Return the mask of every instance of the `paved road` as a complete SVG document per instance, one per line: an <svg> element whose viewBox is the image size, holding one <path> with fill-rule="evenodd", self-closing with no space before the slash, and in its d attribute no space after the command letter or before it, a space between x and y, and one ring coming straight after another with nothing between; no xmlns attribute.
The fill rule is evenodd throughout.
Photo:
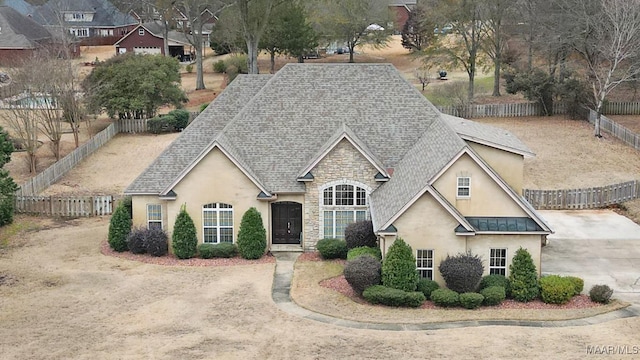
<svg viewBox="0 0 640 360"><path fill-rule="evenodd" d="M549 243L542 251L542 273L579 276L585 280L585 294L594 284L606 284L614 289L614 297L640 305L640 226L625 217L608 210L582 210L578 211L539 211L556 233L548 237Z"/></svg>

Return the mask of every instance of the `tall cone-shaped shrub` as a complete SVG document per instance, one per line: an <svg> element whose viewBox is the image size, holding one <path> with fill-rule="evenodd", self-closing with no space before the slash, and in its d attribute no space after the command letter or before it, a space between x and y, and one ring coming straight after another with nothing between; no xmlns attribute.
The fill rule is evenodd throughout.
<svg viewBox="0 0 640 360"><path fill-rule="evenodd" d="M402 238L397 238L389 248L382 265L382 284L388 287L411 292L416 290L419 277L416 267L416 261L411 248Z"/></svg>
<svg viewBox="0 0 640 360"><path fill-rule="evenodd" d="M128 250L127 238L131 230L132 222L130 215L123 202L120 202L116 208L111 218L108 235L108 242L110 246L114 251L121 252Z"/></svg>
<svg viewBox="0 0 640 360"><path fill-rule="evenodd" d="M174 255L180 259L186 259L194 257L197 251L197 242L198 244L196 229L192 219L188 213L187 213L185 205L182 205L181 209L176 219L172 236L172 247Z"/></svg>
<svg viewBox="0 0 640 360"><path fill-rule="evenodd" d="M263 225L262 219L260 214L256 208L252 207L244 213L241 222L237 240L238 250L241 256L246 259L258 259L264 255L266 248L266 231Z"/></svg>
<svg viewBox="0 0 640 360"><path fill-rule="evenodd" d="M526 249L520 248L516 251L510 267L510 273L509 278L511 286L511 295L516 301L523 302L527 302L536 299L539 293L537 271L530 254Z"/></svg>

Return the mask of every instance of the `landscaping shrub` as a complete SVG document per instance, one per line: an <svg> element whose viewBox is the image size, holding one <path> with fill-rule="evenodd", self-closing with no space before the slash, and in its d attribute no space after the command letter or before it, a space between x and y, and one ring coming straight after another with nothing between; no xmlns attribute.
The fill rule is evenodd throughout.
<svg viewBox="0 0 640 360"><path fill-rule="evenodd" d="M145 244L146 228L136 228L131 231L127 237L127 246L130 252L137 254L142 254L146 252Z"/></svg>
<svg viewBox="0 0 640 360"><path fill-rule="evenodd" d="M493 274L482 277L479 287L480 290L490 287L495 286L503 287L507 298L510 296L510 282L508 278L503 275L496 274Z"/></svg>
<svg viewBox="0 0 640 360"><path fill-rule="evenodd" d="M226 65L224 61L222 60L218 60L218 61L213 63L213 71L216 73L224 73L226 70Z"/></svg>
<svg viewBox="0 0 640 360"><path fill-rule="evenodd" d="M364 290L374 285L379 285L381 282L381 262L372 256L364 255L348 261L345 266L344 271L344 277L358 295L361 295Z"/></svg>
<svg viewBox="0 0 640 360"><path fill-rule="evenodd" d="M488 306L499 305L506 297L506 292L504 287L500 286L490 286L481 290L480 294L484 296L483 304Z"/></svg>
<svg viewBox="0 0 640 360"><path fill-rule="evenodd" d="M511 287L511 297L517 301L522 302L527 302L533 300L538 297L539 291L537 280L537 271L530 254L526 249L519 248L516 252L509 269L510 269L510 274L509 278Z"/></svg>
<svg viewBox="0 0 640 360"><path fill-rule="evenodd" d="M183 109L176 109L169 112L168 115L173 116L175 120L175 130L177 131L181 131L186 128L189 122L190 115L188 111Z"/></svg>
<svg viewBox="0 0 640 360"><path fill-rule="evenodd" d="M426 299L430 299L431 293L435 290L440 288L439 284L435 281L423 278L420 278L417 284L416 291L422 292L425 295Z"/></svg>
<svg viewBox="0 0 640 360"><path fill-rule="evenodd" d="M563 304L569 301L575 293L575 287L572 281L566 278L561 277L557 275L549 275L541 278L539 282L541 299L546 303L557 304Z"/></svg>
<svg viewBox="0 0 640 360"><path fill-rule="evenodd" d="M114 251L121 252L128 250L127 241L127 237L131 231L132 221L130 216L123 203L121 201L116 208L110 220L110 223L108 235L108 242L110 246Z"/></svg>
<svg viewBox="0 0 640 360"><path fill-rule="evenodd" d="M166 255L168 252L168 237L166 233L163 229L159 228L153 228L147 230L144 242L145 242L145 248L147 253L153 256L157 257Z"/></svg>
<svg viewBox="0 0 640 360"><path fill-rule="evenodd" d="M380 261L382 257L380 249L377 247L360 246L362 247L351 248L353 249L348 250L347 255L347 260L351 260L361 256L370 256L375 258Z"/></svg>
<svg viewBox="0 0 640 360"><path fill-rule="evenodd" d="M482 261L479 257L468 252L469 253L463 253L453 256L448 255L446 259L441 262L439 266L439 270L443 277L448 288L459 293L473 292L477 290L484 271L484 267Z"/></svg>
<svg viewBox="0 0 640 360"><path fill-rule="evenodd" d="M368 288L363 292L363 296L370 304L380 304L389 306L418 307L425 301L425 296L419 292L408 292L383 286L384 285L376 285Z"/></svg>
<svg viewBox="0 0 640 360"><path fill-rule="evenodd" d="M368 220L363 221L359 221L349 224L345 229L345 239L348 249L351 249L359 247L370 247L372 248L377 247L377 237L374 232L372 222Z"/></svg>
<svg viewBox="0 0 640 360"><path fill-rule="evenodd" d="M459 295L459 301L462 306L467 309L475 309L481 306L484 300L484 296L478 293L470 292L466 292L468 293L463 293Z"/></svg>
<svg viewBox="0 0 640 360"><path fill-rule="evenodd" d="M208 107L209 103L204 103L200 105L199 111L202 112Z"/></svg>
<svg viewBox="0 0 640 360"><path fill-rule="evenodd" d="M411 247L407 244L401 238L397 238L389 248L382 266L382 284L385 286L409 292L415 291L419 277L416 267L416 264Z"/></svg>
<svg viewBox="0 0 640 360"><path fill-rule="evenodd" d="M347 251L346 242L343 240L331 238L325 238L317 242L316 247L323 259L345 259L347 255Z"/></svg>
<svg viewBox="0 0 640 360"><path fill-rule="evenodd" d="M198 242L196 234L196 229L192 219L186 210L185 206L183 205L176 219L172 236L172 245L173 253L180 259L186 259L194 257L196 255Z"/></svg>
<svg viewBox="0 0 640 360"><path fill-rule="evenodd" d="M122 201L123 206L125 207L128 213L130 218L132 219L133 212L132 207L132 197L130 196L124 196L121 201Z"/></svg>
<svg viewBox="0 0 640 360"><path fill-rule="evenodd" d="M168 115L162 116L157 116L151 119L149 119L147 123L148 131L154 134L158 134L167 132L171 132L175 131L176 125L176 120L174 116Z"/></svg>
<svg viewBox="0 0 640 360"><path fill-rule="evenodd" d="M191 64L187 64L189 65L186 65L185 69L187 73L192 73L193 71L193 65Z"/></svg>
<svg viewBox="0 0 640 360"><path fill-rule="evenodd" d="M606 304L610 301L613 291L609 286L605 285L594 285L589 292L590 299L595 302Z"/></svg>
<svg viewBox="0 0 640 360"><path fill-rule="evenodd" d="M203 244L199 244L197 248L199 256L204 259L219 258L230 258L234 257L238 254L238 250L236 245L232 243L224 243L214 244L207 243Z"/></svg>
<svg viewBox="0 0 640 360"><path fill-rule="evenodd" d="M243 258L251 260L258 259L264 255L266 248L266 231L263 225L262 218L258 210L254 207L252 207L245 212L242 218L239 230L237 245L239 253Z"/></svg>
<svg viewBox="0 0 640 360"><path fill-rule="evenodd" d="M454 307L459 305L459 294L453 290L441 288L442 289L437 289L431 292L430 299L437 305L443 307Z"/></svg>
<svg viewBox="0 0 640 360"><path fill-rule="evenodd" d="M578 295L579 294L583 291L584 287L584 280L578 277L570 276L563 277L573 283L574 289L574 295Z"/></svg>

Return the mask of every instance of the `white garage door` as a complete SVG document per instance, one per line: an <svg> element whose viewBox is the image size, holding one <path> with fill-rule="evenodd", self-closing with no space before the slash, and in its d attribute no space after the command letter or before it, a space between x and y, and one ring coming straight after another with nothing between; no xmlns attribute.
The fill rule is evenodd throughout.
<svg viewBox="0 0 640 360"><path fill-rule="evenodd" d="M134 53L139 54L161 54L161 49L158 47L134 47Z"/></svg>

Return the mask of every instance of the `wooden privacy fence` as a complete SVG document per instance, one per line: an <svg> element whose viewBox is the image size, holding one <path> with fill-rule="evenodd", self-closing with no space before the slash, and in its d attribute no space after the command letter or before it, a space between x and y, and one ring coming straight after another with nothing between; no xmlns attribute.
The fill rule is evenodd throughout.
<svg viewBox="0 0 640 360"><path fill-rule="evenodd" d="M480 105L474 104L463 106L447 106L437 107L439 111L450 115L468 118L499 117L513 117L540 116L544 113L540 104L532 102L520 102L522 103L490 104ZM554 102L552 110L554 114L564 114L566 110L565 104L560 102Z"/></svg>
<svg viewBox="0 0 640 360"><path fill-rule="evenodd" d="M606 186L580 189L560 190L524 190L524 197L535 209L546 210L581 209L599 208L621 203L640 198L640 188L637 180Z"/></svg>
<svg viewBox="0 0 640 360"><path fill-rule="evenodd" d="M75 197L33 196L16 196L16 212L34 215L42 215L66 217L79 217L108 215L112 214L113 210L114 198L111 196L79 196Z"/></svg>
<svg viewBox="0 0 640 360"><path fill-rule="evenodd" d="M640 115L640 102L606 102L603 107L603 113L609 115Z"/></svg>
<svg viewBox="0 0 640 360"><path fill-rule="evenodd" d="M117 121L118 129L118 133L139 133L148 131L148 119L120 119ZM200 112L189 112L189 123L198 116Z"/></svg>
<svg viewBox="0 0 640 360"><path fill-rule="evenodd" d="M35 195L43 191L61 178L81 161L110 140L117 132L116 126L112 124L96 135L87 142L76 149L46 169L41 173L32 178L21 185L20 189L16 192L16 196L24 196Z"/></svg>
<svg viewBox="0 0 640 360"><path fill-rule="evenodd" d="M609 133L620 140L633 147L637 150L640 150L640 135L619 124L603 115L601 115L601 119L600 124L601 130ZM590 123L594 124L597 116L597 112L590 110L588 119Z"/></svg>

